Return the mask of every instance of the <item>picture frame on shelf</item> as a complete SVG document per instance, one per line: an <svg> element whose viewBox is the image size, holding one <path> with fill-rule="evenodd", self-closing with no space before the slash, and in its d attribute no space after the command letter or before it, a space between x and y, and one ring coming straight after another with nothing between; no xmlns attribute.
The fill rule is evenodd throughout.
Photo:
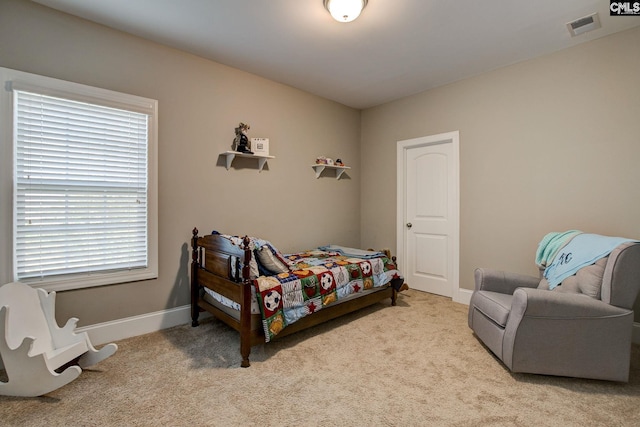
<svg viewBox="0 0 640 427"><path fill-rule="evenodd" d="M269 138L251 138L251 150L255 155L262 156L269 156Z"/></svg>

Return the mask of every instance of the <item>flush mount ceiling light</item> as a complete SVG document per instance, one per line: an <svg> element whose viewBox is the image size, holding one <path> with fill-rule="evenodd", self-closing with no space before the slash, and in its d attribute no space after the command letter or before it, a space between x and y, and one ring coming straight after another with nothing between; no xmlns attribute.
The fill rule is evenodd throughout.
<svg viewBox="0 0 640 427"><path fill-rule="evenodd" d="M336 21L341 22L350 22L356 19L367 4L369 0L324 0L324 6Z"/></svg>

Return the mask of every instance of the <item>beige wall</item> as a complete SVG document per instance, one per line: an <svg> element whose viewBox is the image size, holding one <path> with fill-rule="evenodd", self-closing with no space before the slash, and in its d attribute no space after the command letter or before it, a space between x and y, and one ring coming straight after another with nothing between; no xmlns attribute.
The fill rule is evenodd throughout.
<svg viewBox="0 0 640 427"><path fill-rule="evenodd" d="M279 84L20 0L0 0L0 66L152 98L159 100L159 247L160 274L157 280L59 293L58 318L79 317L83 326L188 304L188 241L194 225L206 232L214 229L236 234L250 233L270 239L285 252L330 242L365 247L395 247L396 141L455 130L460 130L461 180L461 287L471 289L474 267L485 266L535 274L533 259L537 243L546 232L576 228L587 231L640 238L640 202L637 186L640 181L640 84L640 28L629 31L360 112ZM275 157L261 174L249 160L227 172L217 154L230 148L234 128L240 120L251 124L250 136L270 137ZM320 154L342 158L353 168L341 182L331 178L316 180L309 164ZM10 222L1 207L0 282L10 281ZM7 192L7 172L0 170L1 190ZM2 140L1 154L6 154L8 141ZM241 207L241 198L250 198L251 203Z"/></svg>
<svg viewBox="0 0 640 427"><path fill-rule="evenodd" d="M640 27L543 57L518 64L364 111L362 117L362 165L386 165L375 169L363 167L362 176L361 234L363 246L395 245L396 208L394 204L382 204L369 196L380 193L396 196L396 141L456 130L460 130L460 287L473 289L473 270L479 266L510 270L527 274L537 274L534 262L537 244L547 232L579 229L590 232L640 238L640 48Z"/></svg>
<svg viewBox="0 0 640 427"><path fill-rule="evenodd" d="M28 1L2 0L0 4L0 66L151 98L159 100L159 279L149 281L58 293L58 319L79 316L81 326L157 311L188 304L188 244L194 225L206 234L214 229L229 233L257 235L270 240L284 251L300 250L327 243L356 246L360 243L359 168L360 112L277 83L54 11ZM228 172L218 154L231 148L235 127L241 120L251 125L249 136L270 138L272 155L276 156L260 174L256 162L242 159ZM341 158L354 168L340 182L331 177L318 179L310 166L318 155ZM0 249L0 283L11 281L11 220L3 206L0 228L3 237ZM10 187L11 173L5 170L1 174L3 191ZM10 142L4 138L1 152L6 155Z"/></svg>

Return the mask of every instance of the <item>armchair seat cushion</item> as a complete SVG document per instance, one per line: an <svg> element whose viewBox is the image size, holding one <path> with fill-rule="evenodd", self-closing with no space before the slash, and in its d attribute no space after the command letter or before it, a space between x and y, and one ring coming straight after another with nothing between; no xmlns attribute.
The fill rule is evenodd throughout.
<svg viewBox="0 0 640 427"><path fill-rule="evenodd" d="M488 291L478 291L473 296L473 302L472 306L474 307L495 323L503 328L506 326L511 309L511 305L513 297L512 295Z"/></svg>

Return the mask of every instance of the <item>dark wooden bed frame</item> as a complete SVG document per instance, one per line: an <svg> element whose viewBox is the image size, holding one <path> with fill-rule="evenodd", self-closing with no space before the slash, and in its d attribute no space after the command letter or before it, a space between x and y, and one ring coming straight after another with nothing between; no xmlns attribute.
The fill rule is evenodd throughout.
<svg viewBox="0 0 640 427"><path fill-rule="evenodd" d="M261 314L251 314L251 290L250 269L249 264L252 254L249 248L249 239L245 236L243 248L234 245L227 239L217 235L198 236L198 231L195 227L192 232L191 303L192 327L199 326L199 313L206 310L215 318L222 321L240 333L240 351L242 358L241 367L250 367L249 358L251 347L255 345L265 343ZM364 294L360 297L331 305L299 320L287 327L274 338L279 338L319 324L390 298L392 306L396 305L397 291L391 283L375 291ZM208 288L239 304L241 308L238 320L202 298L202 287Z"/></svg>

